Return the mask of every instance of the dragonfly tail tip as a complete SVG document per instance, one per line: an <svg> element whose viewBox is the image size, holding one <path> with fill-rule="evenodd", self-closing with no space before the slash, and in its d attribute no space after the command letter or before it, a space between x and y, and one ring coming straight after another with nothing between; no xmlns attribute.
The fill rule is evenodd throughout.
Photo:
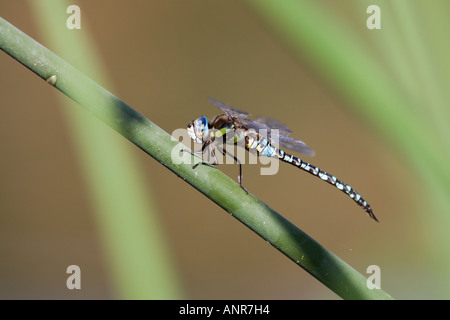
<svg viewBox="0 0 450 320"><path fill-rule="evenodd" d="M368 207L367 212L371 218L375 220L376 222L380 222L379 221L375 215L374 214L371 208L369 208Z"/></svg>

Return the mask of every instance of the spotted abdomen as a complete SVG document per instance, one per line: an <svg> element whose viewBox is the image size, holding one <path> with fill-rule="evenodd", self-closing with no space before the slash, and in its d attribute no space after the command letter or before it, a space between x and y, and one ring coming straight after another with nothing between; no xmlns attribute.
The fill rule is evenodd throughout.
<svg viewBox="0 0 450 320"><path fill-rule="evenodd" d="M341 181L334 176L328 173L321 170L317 167L301 160L301 159L292 155L288 154L281 150L276 149L274 154L278 157L283 161L291 164L298 167L307 172L313 175L318 177L322 180L327 182L333 185L340 190L345 193L351 198L368 213L370 217L377 221L378 221L373 212L369 204L363 199L361 195L354 190L351 186Z"/></svg>

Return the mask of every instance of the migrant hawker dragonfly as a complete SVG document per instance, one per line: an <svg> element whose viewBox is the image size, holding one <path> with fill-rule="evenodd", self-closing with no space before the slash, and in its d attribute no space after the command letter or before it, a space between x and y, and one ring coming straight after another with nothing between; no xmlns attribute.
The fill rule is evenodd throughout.
<svg viewBox="0 0 450 320"><path fill-rule="evenodd" d="M200 152L205 153L208 149L215 159L214 163L201 162L204 164L218 164L213 147L213 142L218 141L222 141L224 146L227 144L236 144L240 142L244 144L246 150L256 152L257 156L276 157L282 161L293 165L333 185L340 190L345 193L367 212L370 217L378 221L373 212L369 204L352 187L336 178L336 177L294 156L275 146L275 145L308 155L313 155L314 153L303 141L289 137L291 130L281 122L270 118L260 117L250 120L248 113L235 109L228 105L213 99L209 97L209 101L221 109L224 113L217 116L209 123L206 117L202 116L189 123L187 127L187 131L190 137L194 142L203 144ZM242 165L238 158L226 151L225 147L220 147L216 145L216 149L232 157L239 165L239 173L238 180L242 189L248 193L242 184Z"/></svg>

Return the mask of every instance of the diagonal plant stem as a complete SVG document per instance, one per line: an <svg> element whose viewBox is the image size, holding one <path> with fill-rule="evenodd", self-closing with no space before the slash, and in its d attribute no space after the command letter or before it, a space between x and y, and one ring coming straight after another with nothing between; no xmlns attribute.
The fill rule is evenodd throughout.
<svg viewBox="0 0 450 320"><path fill-rule="evenodd" d="M47 80L59 90L81 105L89 112L108 125L217 204L337 294L344 299L392 299L389 295L380 289L371 290L367 288L366 278L283 217L254 196L243 191L238 184L217 169L207 166L199 166L193 171L191 161L193 156L183 152L180 157L186 162L177 164L172 161L173 148L182 148L181 144L160 128L102 87L47 49L7 22L0 18L0 48L42 78Z"/></svg>

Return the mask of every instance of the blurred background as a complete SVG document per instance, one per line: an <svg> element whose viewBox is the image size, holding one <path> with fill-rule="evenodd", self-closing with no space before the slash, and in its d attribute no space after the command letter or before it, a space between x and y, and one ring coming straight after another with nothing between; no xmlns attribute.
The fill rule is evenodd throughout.
<svg viewBox="0 0 450 320"><path fill-rule="evenodd" d="M276 176L261 176L257 165L244 165L244 182L247 189L364 275L371 264L381 267L381 289L398 299L447 299L450 295L450 253L448 248L450 213L449 87L450 83L448 1L328 1L211 1L201 0L141 1L65 1L0 1L0 16L72 64L169 133L201 115L213 117L220 111L206 100L210 96L253 114L273 117L289 125L294 137L305 141L317 153L314 158L299 156L353 186L371 205L380 223L374 222L344 194L310 175L284 163ZM339 297L193 188L104 125L3 52L0 56L0 144L0 299L94 299L149 298L166 299L339 299ZM114 182L131 196L136 207L123 206L115 215L98 199ZM81 30L68 30L66 7L73 3L81 8ZM67 290L67 266L75 264L81 268L81 290ZM367 6L377 4L381 10L381 30L367 29ZM124 166L96 176L99 167L107 167L125 155ZM235 179L239 168L235 164L217 167ZM94 161L105 153L94 144L111 147L107 160ZM131 184L114 181L114 174L133 177ZM106 133L89 135L88 122Z"/></svg>

